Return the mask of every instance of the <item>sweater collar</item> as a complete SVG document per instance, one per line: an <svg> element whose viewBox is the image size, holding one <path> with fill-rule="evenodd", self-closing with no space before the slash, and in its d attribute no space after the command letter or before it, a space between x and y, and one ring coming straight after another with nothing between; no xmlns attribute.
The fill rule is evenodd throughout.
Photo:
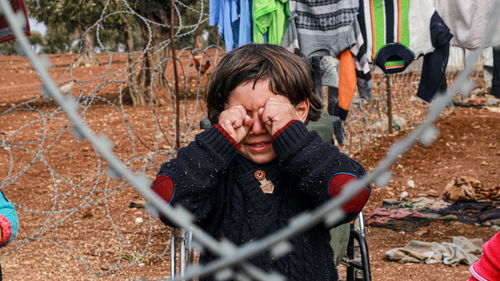
<svg viewBox="0 0 500 281"><path fill-rule="evenodd" d="M237 155L234 160L235 170L238 174L242 174L253 173L258 170L262 170L266 172L266 175L272 179L276 179L279 174L280 169L279 168L279 163L277 159L275 159L268 163L262 164L258 164L251 161L240 155Z"/></svg>

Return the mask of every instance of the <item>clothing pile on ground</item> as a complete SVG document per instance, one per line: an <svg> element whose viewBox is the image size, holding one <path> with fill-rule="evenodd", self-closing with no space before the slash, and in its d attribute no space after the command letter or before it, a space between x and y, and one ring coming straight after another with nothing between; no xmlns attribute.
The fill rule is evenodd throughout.
<svg viewBox="0 0 500 281"><path fill-rule="evenodd" d="M464 223L471 224L480 224L486 226L495 226L500 228L500 185L485 186L477 179L470 177L459 176L452 179L446 186L441 198L418 197L407 201L401 201L390 199L384 199L382 203L382 207L374 210L366 215L367 224L373 226L390 228L396 231L413 231L417 230L422 226L428 226L432 220L457 220Z"/></svg>
<svg viewBox="0 0 500 281"><path fill-rule="evenodd" d="M479 259L476 255L478 255L482 253L481 247L483 243L482 239L468 239L462 236L452 237L452 242L426 242L415 240L409 242L406 246L392 249L386 252L386 257L390 260L402 263L425 263L427 264L442 263L446 265L453 266L460 264L471 265Z"/></svg>
<svg viewBox="0 0 500 281"><path fill-rule="evenodd" d="M500 188L497 184L486 188L479 180L471 177L459 176L453 178L446 186L441 198L418 197L407 201L388 199L384 199L381 207L365 215L368 225L387 228L397 231L417 231L420 227L429 225L434 220L454 220L469 224L476 224L500 229ZM419 262L428 264L441 262L447 265L454 266L460 263L471 265L479 259L476 255L481 254L481 246L483 242L481 239L468 239L464 237L453 237L452 242L427 242L415 240L411 241L405 246L392 249L386 252L386 258L403 263L412 262Z"/></svg>
<svg viewBox="0 0 500 281"><path fill-rule="evenodd" d="M484 186L480 181L474 178L465 176L459 176L452 179L447 185L444 190L443 197L446 201L453 202L465 201L486 202L500 202L500 185L493 185L489 187Z"/></svg>

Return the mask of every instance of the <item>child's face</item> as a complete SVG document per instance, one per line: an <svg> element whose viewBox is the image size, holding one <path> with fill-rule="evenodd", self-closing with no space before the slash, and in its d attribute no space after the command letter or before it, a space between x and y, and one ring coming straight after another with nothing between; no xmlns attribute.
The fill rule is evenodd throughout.
<svg viewBox="0 0 500 281"><path fill-rule="evenodd" d="M276 98L290 104L290 102L287 97L275 94L269 90L269 84L268 80L258 80L254 88L254 81L249 81L236 87L230 94L228 102L225 106L225 110L238 105L242 105L253 122L246 136L240 143L240 148L239 153L254 163L263 164L272 161L276 156L272 144L272 136L269 131L269 125L267 129L262 120L262 109L259 115L259 109L264 107L269 98Z"/></svg>

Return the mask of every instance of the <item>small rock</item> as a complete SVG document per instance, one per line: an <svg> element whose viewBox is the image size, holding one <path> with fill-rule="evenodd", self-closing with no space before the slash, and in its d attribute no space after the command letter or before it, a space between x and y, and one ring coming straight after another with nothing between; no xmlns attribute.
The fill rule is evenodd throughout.
<svg viewBox="0 0 500 281"><path fill-rule="evenodd" d="M140 217L138 217L135 219L135 223L138 224L142 223L143 221L144 220Z"/></svg>
<svg viewBox="0 0 500 281"><path fill-rule="evenodd" d="M408 192L404 191L403 191L400 196L401 201L402 200L407 197L408 197Z"/></svg>
<svg viewBox="0 0 500 281"><path fill-rule="evenodd" d="M413 188L411 189L415 188L415 184L413 180L408 180L407 184L409 188Z"/></svg>

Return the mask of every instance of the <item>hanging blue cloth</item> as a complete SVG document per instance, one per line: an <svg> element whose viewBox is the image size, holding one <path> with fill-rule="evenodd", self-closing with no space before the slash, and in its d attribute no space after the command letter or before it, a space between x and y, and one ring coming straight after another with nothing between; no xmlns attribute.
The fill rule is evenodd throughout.
<svg viewBox="0 0 500 281"><path fill-rule="evenodd" d="M224 40L226 52L230 52L232 49L251 42L252 28L251 19L250 0L210 0L209 7L209 25L218 27L218 32Z"/></svg>
<svg viewBox="0 0 500 281"><path fill-rule="evenodd" d="M252 12L251 14L252 0L240 0L240 8L239 31L239 39L236 46L241 46L253 42L252 36L253 32L252 27Z"/></svg>

